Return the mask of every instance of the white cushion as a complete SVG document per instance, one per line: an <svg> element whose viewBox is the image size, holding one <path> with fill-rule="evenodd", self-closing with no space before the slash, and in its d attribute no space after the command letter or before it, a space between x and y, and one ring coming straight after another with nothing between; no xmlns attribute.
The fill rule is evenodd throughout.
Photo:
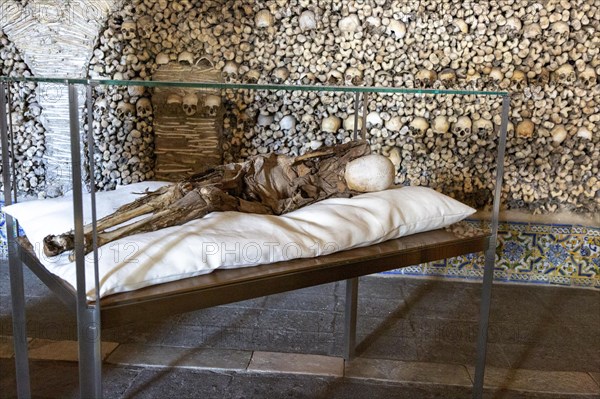
<svg viewBox="0 0 600 399"><path fill-rule="evenodd" d="M282 216L247 214L235 212L214 212L201 219L183 225L127 237L101 247L99 251L100 296L137 289L147 286L208 273L218 268L232 268L258 265L296 258L314 257L352 248L370 245L403 236L444 227L461 220L474 213L474 209L431 189L420 187L404 187L359 195L350 199L336 198L325 200ZM66 253L52 258L44 257L42 249L43 238L49 234L60 234L73 229L72 197L68 195L63 198L26 202L6 207L4 211L18 219L41 261L49 271L76 287L76 270ZM121 187L114 191L97 193L97 214L99 218L111 213L120 206L133 200L146 189L154 190L167 183L157 182L145 182ZM87 257L86 280L88 297L93 298L95 294L92 254ZM85 223L90 223L89 206L85 206ZM89 195L84 195L84 203L89 204Z"/></svg>

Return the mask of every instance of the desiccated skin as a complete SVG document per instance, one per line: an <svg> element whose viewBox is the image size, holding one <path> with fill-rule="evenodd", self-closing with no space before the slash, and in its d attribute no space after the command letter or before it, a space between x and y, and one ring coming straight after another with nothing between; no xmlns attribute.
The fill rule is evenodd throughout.
<svg viewBox="0 0 600 399"><path fill-rule="evenodd" d="M235 211L251 213L280 215L327 198L336 197L349 197L355 193L348 188L344 178L345 167L348 162L370 153L370 146L364 140L321 149L296 157L273 154L257 155L244 162L221 165L173 184L145 194L136 200L119 208L113 213L97 221L98 246L138 233L148 232L185 223L200 218L214 211ZM58 235L50 235L44 238L44 251L47 256L55 256L74 248L74 233L73 231ZM92 226L87 224L84 228L84 245L86 254L92 250ZM143 215L148 215L140 220L110 231L106 230Z"/></svg>

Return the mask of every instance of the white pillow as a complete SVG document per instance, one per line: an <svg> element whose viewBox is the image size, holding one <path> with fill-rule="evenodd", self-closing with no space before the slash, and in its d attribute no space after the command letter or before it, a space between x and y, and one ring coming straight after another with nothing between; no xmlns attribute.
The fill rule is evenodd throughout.
<svg viewBox="0 0 600 399"><path fill-rule="evenodd" d="M298 258L314 257L352 248L370 245L403 236L444 227L461 220L474 213L474 209L431 189L420 187L403 187L346 198L329 199L281 216L247 214L235 212L214 212L201 219L182 225L123 238L99 248L100 296L137 289L147 286L208 273L218 268L230 268L251 266ZM75 267L66 254L47 259L42 252L43 238L49 234L59 234L73 229L73 216L71 195L56 199L27 202L6 207L4 211L18 219L41 261L49 271L76 286ZM120 206L133 200L147 188L153 190L165 184L160 182L145 182L117 188L115 191L98 193L98 218L108 215ZM87 293L91 299L95 295L92 256L87 259L86 277ZM90 222L89 211L85 211L85 223ZM85 195L83 203L89 203L89 196Z"/></svg>

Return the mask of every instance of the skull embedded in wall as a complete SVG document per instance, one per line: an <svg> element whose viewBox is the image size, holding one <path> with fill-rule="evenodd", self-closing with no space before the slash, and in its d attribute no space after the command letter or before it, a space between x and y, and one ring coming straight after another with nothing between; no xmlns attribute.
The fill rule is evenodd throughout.
<svg viewBox="0 0 600 399"><path fill-rule="evenodd" d="M409 124L409 130L410 134L414 137L420 137L424 136L426 132L429 127L429 123L428 122L425 118L421 117L415 117Z"/></svg>
<svg viewBox="0 0 600 399"><path fill-rule="evenodd" d="M456 75L455 71L451 68L445 68L438 74L438 78L446 88L449 88L453 86L456 81Z"/></svg>
<svg viewBox="0 0 600 399"><path fill-rule="evenodd" d="M527 77L525 73L523 71L519 70L515 70L510 78L511 84L512 89L516 91L523 91L524 89L527 85Z"/></svg>
<svg viewBox="0 0 600 399"><path fill-rule="evenodd" d="M327 73L327 83L331 85L341 85L344 81L344 77L342 73L340 71L336 70L332 70Z"/></svg>
<svg viewBox="0 0 600 399"><path fill-rule="evenodd" d="M272 79L275 84L281 84L285 82L288 78L290 74L289 70L285 67L277 67L273 72Z"/></svg>
<svg viewBox="0 0 600 399"><path fill-rule="evenodd" d="M120 119L131 116L135 113L135 106L129 102L121 101L117 104L116 113L117 117Z"/></svg>
<svg viewBox="0 0 600 399"><path fill-rule="evenodd" d="M574 69L572 65L567 63L560 66L554 73L554 81L561 85L570 86L576 83L576 74Z"/></svg>
<svg viewBox="0 0 600 399"><path fill-rule="evenodd" d="M415 83L416 87L421 88L427 88L432 86L434 82L437 78L437 75L435 71L426 69L421 69L416 73L415 78Z"/></svg>
<svg viewBox="0 0 600 399"><path fill-rule="evenodd" d="M296 125L296 119L291 115L286 115L279 121L279 125L281 130L285 132L288 132L294 129Z"/></svg>
<svg viewBox="0 0 600 399"><path fill-rule="evenodd" d="M443 134L448 132L450 128L450 124L446 115L440 115L433 119L432 129L434 133Z"/></svg>
<svg viewBox="0 0 600 399"><path fill-rule="evenodd" d="M182 65L190 66L194 65L194 58L193 54L187 51L184 51L178 55L178 62Z"/></svg>
<svg viewBox="0 0 600 399"><path fill-rule="evenodd" d="M157 65L165 65L169 63L170 62L170 58L168 54L164 53L160 53L156 55L156 59L155 60Z"/></svg>
<svg viewBox="0 0 600 399"><path fill-rule="evenodd" d="M221 105L221 97L217 95L207 95L204 100L204 108L207 115L213 117L217 115L220 107Z"/></svg>
<svg viewBox="0 0 600 399"><path fill-rule="evenodd" d="M336 133L340 128L342 124L342 122L340 118L334 116L330 116L325 118L324 118L321 123L321 129L323 132Z"/></svg>
<svg viewBox="0 0 600 399"><path fill-rule="evenodd" d="M559 145L560 144L568 137L568 133L564 125L556 125L552 130L550 133L553 141L555 145Z"/></svg>
<svg viewBox="0 0 600 399"><path fill-rule="evenodd" d="M181 96L177 94L171 94L167 97L166 104L166 109L169 114L174 115L178 114L182 108L182 101L183 101Z"/></svg>
<svg viewBox="0 0 600 399"><path fill-rule="evenodd" d="M153 110L151 102L148 98L141 98L137 101L136 106L136 108L138 117L143 118L148 117L152 115Z"/></svg>
<svg viewBox="0 0 600 399"><path fill-rule="evenodd" d="M407 32L406 25L402 21L394 19L391 19L386 29L386 32L390 35L397 40L403 39Z"/></svg>
<svg viewBox="0 0 600 399"><path fill-rule="evenodd" d="M462 139L471 135L472 127L472 122L470 118L466 116L460 116L454 124L452 128L452 132L457 138Z"/></svg>
<svg viewBox="0 0 600 399"><path fill-rule="evenodd" d="M192 116L196 114L198 109L198 97L193 93L189 93L182 98L182 108L184 112L187 116Z"/></svg>
<svg viewBox="0 0 600 399"><path fill-rule="evenodd" d="M238 75L239 68L238 64L234 61L229 61L225 63L225 64L222 71L222 76L225 82L231 82L236 80Z"/></svg>
<svg viewBox="0 0 600 399"><path fill-rule="evenodd" d="M258 28L267 28L273 25L273 17L271 13L268 9L263 9L256 13L255 18L255 26Z"/></svg>
<svg viewBox="0 0 600 399"><path fill-rule="evenodd" d="M493 134L494 130L494 126L492 121L484 118L476 119L472 122L472 131L480 138L484 138L489 137Z"/></svg>
<svg viewBox="0 0 600 399"><path fill-rule="evenodd" d="M495 67L490 70L490 71L487 77L488 83L494 87L498 87L504 78L504 75L500 69L496 67Z"/></svg>
<svg viewBox="0 0 600 399"><path fill-rule="evenodd" d="M596 86L597 82L597 75L593 67L587 66L583 71L579 73L578 80L580 86L589 90Z"/></svg>
<svg viewBox="0 0 600 399"><path fill-rule="evenodd" d="M380 112L373 111L368 114L366 118L366 126L367 128L376 127L380 127L383 125L383 121L379 113Z"/></svg>
<svg viewBox="0 0 600 399"><path fill-rule="evenodd" d="M458 18L454 18L452 22L452 27L448 30L452 33L457 33L466 34L469 32L469 28L467 23L462 19Z"/></svg>
<svg viewBox="0 0 600 399"><path fill-rule="evenodd" d="M137 27L136 23L132 20L126 20L122 23L121 27L121 31L122 35L125 40L132 40L136 38L137 31Z"/></svg>
<svg viewBox="0 0 600 399"><path fill-rule="evenodd" d="M142 17L137 21L137 31L140 38L149 39L151 36L153 32L153 28L154 24L153 18L148 15L146 15Z"/></svg>
<svg viewBox="0 0 600 399"><path fill-rule="evenodd" d="M306 72L301 75L300 78L299 82L303 85L308 85L312 84L316 81L316 77L314 73L310 72Z"/></svg>
<svg viewBox="0 0 600 399"><path fill-rule="evenodd" d="M541 69L540 73L535 76L532 80L532 82L540 86L544 86L550 82L550 72L545 68L541 68Z"/></svg>
<svg viewBox="0 0 600 399"><path fill-rule="evenodd" d="M498 32L506 34L511 38L518 36L521 32L522 26L522 22L517 16L513 15L507 19L505 25Z"/></svg>
<svg viewBox="0 0 600 399"><path fill-rule="evenodd" d="M361 85L363 81L362 78L363 76L362 71L355 67L350 67L346 69L345 74L345 81L346 85Z"/></svg>
<svg viewBox="0 0 600 399"><path fill-rule="evenodd" d="M477 87L478 84L481 79L481 74L473 69L472 69L468 71L466 76L465 77L465 83L470 86L473 87Z"/></svg>
<svg viewBox="0 0 600 399"><path fill-rule="evenodd" d="M309 10L303 11L299 18L299 25L300 29L304 31L316 29L317 24L316 22L316 18L314 12Z"/></svg>
<svg viewBox="0 0 600 399"><path fill-rule="evenodd" d="M533 135L535 129L535 125L532 121L528 119L524 119L524 120L518 123L515 131L516 131L517 136L521 138L531 138Z"/></svg>
<svg viewBox="0 0 600 399"><path fill-rule="evenodd" d="M108 104L107 99L102 97L103 98L98 98L95 102L93 108L94 112L98 115L102 115L106 112L108 108Z"/></svg>
<svg viewBox="0 0 600 399"><path fill-rule="evenodd" d="M550 30L554 44L561 45L569 39L570 29L569 25L563 21L556 21L551 25Z"/></svg>
<svg viewBox="0 0 600 399"><path fill-rule="evenodd" d="M542 35L542 29L538 23L532 23L524 26L523 31L523 37L527 39L534 39Z"/></svg>
<svg viewBox="0 0 600 399"><path fill-rule="evenodd" d="M254 69L250 69L250 70L246 72L244 76L244 80L248 83L253 84L257 83L261 76L260 72Z"/></svg>

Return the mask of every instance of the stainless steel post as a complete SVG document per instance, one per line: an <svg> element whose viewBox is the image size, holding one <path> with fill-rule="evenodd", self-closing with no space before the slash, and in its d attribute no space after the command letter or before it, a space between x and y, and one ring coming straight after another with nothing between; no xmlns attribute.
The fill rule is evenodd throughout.
<svg viewBox="0 0 600 399"><path fill-rule="evenodd" d="M359 113L360 97L360 93L357 91L355 94L354 106L355 106L354 114L353 135L353 140L357 140L358 136L358 121Z"/></svg>
<svg viewBox="0 0 600 399"><path fill-rule="evenodd" d="M491 293L495 262L500 207L504 169L504 160L507 135L508 118L510 105L510 97L506 94L502 100L502 115L496 167L496 179L491 226L491 237L489 246L485 254L485 265L482 289L480 309L478 341L477 342L477 356L473 392L473 398L478 399L482 397L484 384L484 376L486 359L489 317L491 302Z"/></svg>
<svg viewBox="0 0 600 399"><path fill-rule="evenodd" d="M10 216L6 215L6 226L9 261L9 271L11 291L13 331L15 357L17 394L19 398L31 398L28 355L23 272L23 266L21 261L16 239L18 234L15 220ZM14 168L14 163L10 164L7 118L7 107L6 96L9 89L6 82L0 82L0 137L2 148L2 158L4 193L5 206L12 204L11 183L16 186L16 181L11 178L11 167Z"/></svg>
<svg viewBox="0 0 600 399"><path fill-rule="evenodd" d="M74 236L77 290L77 318L78 332L80 397L85 398L102 398L101 375L101 361L99 309L93 306L88 306L87 302L86 287L83 221L83 203L81 169L81 151L80 142L78 93L74 84L69 84L70 132L72 167L73 193L74 221Z"/></svg>
<svg viewBox="0 0 600 399"><path fill-rule="evenodd" d="M366 140L367 139L366 132L366 123L368 111L368 97L369 93L367 92L363 92L363 99L362 103L363 111L362 121L361 132L361 136L362 140Z"/></svg>
<svg viewBox="0 0 600 399"><path fill-rule="evenodd" d="M358 278L355 278L346 280L345 318L344 343L345 343L344 352L344 357L346 360L350 360L355 356L356 344L356 334L357 312L358 288Z"/></svg>

